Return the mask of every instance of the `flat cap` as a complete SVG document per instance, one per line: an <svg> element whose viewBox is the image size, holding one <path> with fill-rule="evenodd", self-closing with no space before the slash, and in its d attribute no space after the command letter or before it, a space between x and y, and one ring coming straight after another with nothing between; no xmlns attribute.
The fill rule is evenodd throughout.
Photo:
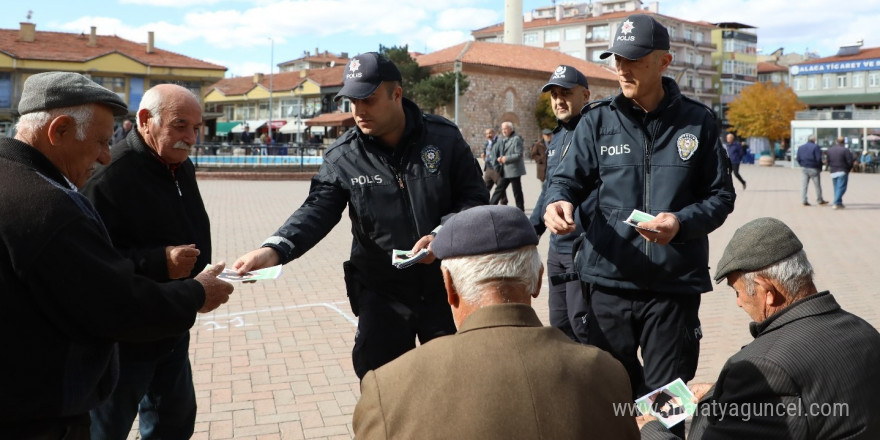
<svg viewBox="0 0 880 440"><path fill-rule="evenodd" d="M554 132L551 130L546 128L542 130L542 134L545 135L550 135Z"/></svg>
<svg viewBox="0 0 880 440"><path fill-rule="evenodd" d="M28 77L24 83L21 98L18 107L18 112L22 115L34 112L94 103L105 105L117 116L128 115L128 108L125 102L115 93L99 85L81 74L72 72L53 71L40 73Z"/></svg>
<svg viewBox="0 0 880 440"><path fill-rule="evenodd" d="M400 72L392 61L376 52L368 52L355 56L350 60L343 73L343 86L334 98L337 100L342 97L358 99L364 99L372 95L383 81L401 81L402 77Z"/></svg>
<svg viewBox="0 0 880 440"><path fill-rule="evenodd" d="M577 85L581 85L586 88L589 88L586 77L579 71L573 67L565 65L559 65L551 76L547 84L542 87L541 92L546 92L553 86L559 86L566 89L571 89Z"/></svg>
<svg viewBox="0 0 880 440"><path fill-rule="evenodd" d="M714 278L717 284L725 279L730 273L739 271L746 272L756 271L780 261L793 255L804 248L802 243L790 228L780 220L773 218L766 217L756 219L749 222L737 229L724 251L718 265Z"/></svg>
<svg viewBox="0 0 880 440"><path fill-rule="evenodd" d="M630 60L637 60L656 50L670 50L670 42L668 30L651 16L646 14L634 14L627 17L618 27L612 42L611 47L600 55L600 59L604 59L613 54L618 55Z"/></svg>
<svg viewBox="0 0 880 440"><path fill-rule="evenodd" d="M496 253L538 244L539 240L534 228L525 213L514 206L496 205L485 205L471 208L457 214L448 219L431 243L431 249L436 257L442 259L452 257L466 256Z"/></svg>

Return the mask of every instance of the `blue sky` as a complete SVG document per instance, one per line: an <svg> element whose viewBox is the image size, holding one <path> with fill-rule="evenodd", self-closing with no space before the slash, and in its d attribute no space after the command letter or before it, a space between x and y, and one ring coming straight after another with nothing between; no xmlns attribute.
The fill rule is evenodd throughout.
<svg viewBox="0 0 880 440"><path fill-rule="evenodd" d="M228 75L249 75L257 71L268 73L271 59L275 64L302 56L305 51L324 50L354 54L378 49L379 45L408 45L413 51L430 52L468 40L471 30L503 21L504 0L237 0L85 0L63 2L59 0L30 0L5 3L0 28L17 29L30 10L38 31L89 32L90 26L97 26L97 34L113 34L138 42L145 42L149 31L155 31L155 46L229 67ZM668 0L660 2L660 13L694 21L736 21L758 27L759 47L768 53L785 46L786 53L814 50L823 56L833 55L839 45L864 39L865 47L880 47L880 34L874 30L880 19L880 6L874 2L841 2L839 8L832 7L827 0L803 0L796 2L777 0ZM523 0L524 11L551 4L549 0Z"/></svg>

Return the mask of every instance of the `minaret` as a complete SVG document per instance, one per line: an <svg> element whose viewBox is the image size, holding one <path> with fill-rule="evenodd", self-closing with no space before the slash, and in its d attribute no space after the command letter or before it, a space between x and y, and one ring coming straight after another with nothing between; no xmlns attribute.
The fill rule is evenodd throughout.
<svg viewBox="0 0 880 440"><path fill-rule="evenodd" d="M505 0L505 11L504 34L503 42L509 44L514 44L521 45L522 43L523 23L522 0Z"/></svg>

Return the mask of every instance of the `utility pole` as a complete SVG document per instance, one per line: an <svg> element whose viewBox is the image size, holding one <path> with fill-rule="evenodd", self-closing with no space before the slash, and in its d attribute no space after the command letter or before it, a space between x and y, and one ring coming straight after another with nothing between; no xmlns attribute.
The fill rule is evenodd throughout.
<svg viewBox="0 0 880 440"><path fill-rule="evenodd" d="M272 37L268 37L271 43L270 56L270 73L269 96L269 103L268 128L268 135L270 144L272 143L273 137L272 129L273 101L273 87L274 65L274 41Z"/></svg>

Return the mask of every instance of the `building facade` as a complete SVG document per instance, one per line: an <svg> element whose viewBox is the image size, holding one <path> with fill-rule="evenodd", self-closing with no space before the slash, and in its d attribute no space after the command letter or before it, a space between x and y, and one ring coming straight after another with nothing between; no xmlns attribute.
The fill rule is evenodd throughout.
<svg viewBox="0 0 880 440"><path fill-rule="evenodd" d="M618 94L619 88L616 75L606 65L593 63L549 49L499 43L476 41L461 44L417 57L419 65L430 70L431 74L454 72L456 62L461 63L461 71L467 78L470 84L467 90L460 96L458 106L458 124L464 137L477 156L485 142L484 129L491 127L500 132L500 123L507 121L514 123L515 128L529 146L541 136L535 113L541 89L559 64L570 65L581 71L587 78L591 92L591 101ZM451 103L437 113L454 120L454 104Z"/></svg>
<svg viewBox="0 0 880 440"><path fill-rule="evenodd" d="M523 30L523 45L554 50L583 60L610 65L611 59L602 60L598 57L609 47L610 41L622 19L634 13L644 13L651 14L668 29L670 36L670 51L673 55L673 61L666 74L676 79L684 94L709 106L717 101L717 94L713 87L713 80L717 73L711 62L716 47L712 40L712 33L716 26L706 22L692 22L658 14L659 6L655 1L646 7L638 0L622 0L574 4L562 4L537 9L524 15ZM500 23L488 27L472 31L475 40L482 42L500 42L505 24Z"/></svg>
<svg viewBox="0 0 880 440"><path fill-rule="evenodd" d="M718 27L712 31L712 40L718 49L712 56L712 63L716 70L716 75L713 85L718 92L717 98L713 103L713 107L721 122L722 130L730 126L726 116L729 104L741 94L743 88L753 84L758 80L757 59L757 35L753 32L754 27L740 23L728 22L716 23Z"/></svg>
<svg viewBox="0 0 880 440"><path fill-rule="evenodd" d="M199 60L155 47L153 32L149 32L146 44L138 43L115 36L98 35L96 27L92 27L89 35L83 34L37 31L35 23L21 23L20 29L0 29L0 135L10 135L12 127L17 120L17 107L24 81L31 75L42 72L59 70L78 72L90 77L94 81L115 92L129 105L129 117L133 117L146 90L155 85L165 83L175 83L190 89L201 98L206 87L224 76L226 67Z"/></svg>

